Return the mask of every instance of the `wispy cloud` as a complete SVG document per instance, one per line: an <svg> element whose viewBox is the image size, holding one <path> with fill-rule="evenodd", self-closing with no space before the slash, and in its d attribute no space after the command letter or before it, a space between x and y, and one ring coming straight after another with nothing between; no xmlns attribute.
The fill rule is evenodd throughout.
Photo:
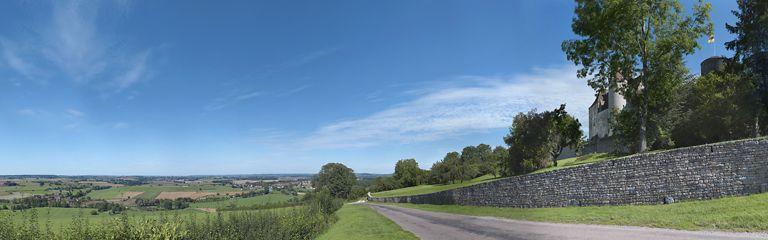
<svg viewBox="0 0 768 240"><path fill-rule="evenodd" d="M224 96L215 99L205 106L203 110L209 111L213 111L222 109L228 106L260 96L264 94L262 91L243 91L237 90L239 91L234 91Z"/></svg>
<svg viewBox="0 0 768 240"><path fill-rule="evenodd" d="M123 122L117 122L115 123L114 123L110 126L114 129L124 129L130 127L130 124Z"/></svg>
<svg viewBox="0 0 768 240"><path fill-rule="evenodd" d="M46 76L41 73L55 74L67 77L75 82L94 86L99 89L114 92L119 92L149 77L149 64L151 55L149 49L132 50L124 43L119 43L101 32L97 19L109 15L114 12L125 12L127 4L118 3L107 6L107 2L88 3L77 1L56 1L52 3L50 20L41 22L46 24L32 27L40 35L19 37L25 41L18 41L8 40L12 37L0 39L0 44L2 48L2 60L12 69L25 78L42 82Z"/></svg>
<svg viewBox="0 0 768 240"><path fill-rule="evenodd" d="M128 68L124 72L119 74L116 78L115 82L119 91L127 88L136 83L147 77L148 73L148 68L147 64L150 53L149 49L137 54L130 62Z"/></svg>
<svg viewBox="0 0 768 240"><path fill-rule="evenodd" d="M251 80L256 79L265 79L286 71L300 67L309 64L322 58L337 52L339 48L327 48L311 52L274 64L265 65L254 70L251 76L247 77ZM270 95L280 97L289 96L305 90L311 87L309 84L303 85L284 91L275 91L270 93L262 92L253 92L244 94L238 90L244 88L238 83L230 83L227 85L235 85L236 89L214 99L202 108L207 111L216 111L245 100L258 96Z"/></svg>
<svg viewBox="0 0 768 240"><path fill-rule="evenodd" d="M2 50L2 59L8 67L17 72L23 77L27 79L31 79L40 82L44 82L44 80L40 79L45 72L27 60L19 56L19 52L24 50L20 49L18 45L4 38L0 38L0 50Z"/></svg>
<svg viewBox="0 0 768 240"><path fill-rule="evenodd" d="M78 110L74 109L67 109L66 112L69 116L77 118L83 117L85 114L82 112Z"/></svg>
<svg viewBox="0 0 768 240"><path fill-rule="evenodd" d="M541 110L553 109L563 102L568 104L567 110L578 117L582 122L586 124L588 108L593 99L593 93L583 80L577 79L574 67L566 66L560 68L534 69L531 73L508 76L464 76L457 79L458 84L414 90L410 93L419 95L414 99L391 107L362 118L342 121L321 127L308 137L302 140L302 145L324 148L361 147L373 146L389 143L409 143L438 140L478 132L509 127L513 118L517 113L527 111L533 108Z"/></svg>
<svg viewBox="0 0 768 240"><path fill-rule="evenodd" d="M27 108L23 108L25 109L20 109L16 112L20 115L23 116L27 116L29 117L42 115L47 113L46 111L35 109Z"/></svg>
<svg viewBox="0 0 768 240"><path fill-rule="evenodd" d="M320 59L336 53L341 48L335 47L326 48L306 53L302 55L296 56L286 60L273 64L266 65L259 68L255 70L255 78L265 78L278 73L303 66L314 62Z"/></svg>
<svg viewBox="0 0 768 240"><path fill-rule="evenodd" d="M94 76L102 72L107 65L103 58L107 47L104 43L104 39L97 35L97 26L94 20L98 11L94 5L87 5L81 2L55 2L53 6L51 23L50 27L46 29L44 37L47 45L42 49L44 55L58 66L76 81L82 82L88 81Z"/></svg>
<svg viewBox="0 0 768 240"><path fill-rule="evenodd" d="M311 87L311 85L307 84L289 90L283 93L279 94L281 96L289 96L303 91Z"/></svg>

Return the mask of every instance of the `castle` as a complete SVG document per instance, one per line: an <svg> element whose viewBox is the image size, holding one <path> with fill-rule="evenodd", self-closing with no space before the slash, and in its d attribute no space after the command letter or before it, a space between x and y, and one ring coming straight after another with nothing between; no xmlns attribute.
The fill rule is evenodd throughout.
<svg viewBox="0 0 768 240"><path fill-rule="evenodd" d="M589 109L589 124L588 141L581 153L586 154L598 152L610 152L627 150L617 146L613 138L612 124L614 112L619 112L627 106L627 101L619 92L612 88L607 91L597 93L595 99ZM714 71L720 71L724 68L727 58L718 56L713 56L701 62L700 67L702 76Z"/></svg>

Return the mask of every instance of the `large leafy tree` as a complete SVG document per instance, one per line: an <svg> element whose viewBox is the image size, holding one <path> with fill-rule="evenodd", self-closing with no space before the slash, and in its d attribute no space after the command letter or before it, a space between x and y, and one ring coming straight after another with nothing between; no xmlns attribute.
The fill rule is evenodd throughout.
<svg viewBox="0 0 768 240"><path fill-rule="evenodd" d="M672 136L676 146L683 147L744 138L750 136L752 128L748 125L751 120L752 106L754 102L753 87L747 79L727 71L713 72L700 77L689 83L684 91L685 95L681 100L681 119L672 132Z"/></svg>
<svg viewBox="0 0 768 240"><path fill-rule="evenodd" d="M553 165L557 167L557 159L563 152L564 148L569 147L574 150L578 150L582 145L583 132L581 130L581 123L574 117L565 111L565 104L563 104L558 108L546 114L550 122L550 140L551 148L550 152L553 161Z"/></svg>
<svg viewBox="0 0 768 240"><path fill-rule="evenodd" d="M545 113L537 113L534 109L527 113L520 113L516 115L510 128L509 133L504 139L505 143L509 146L509 163L506 175L515 175L529 172L546 167L551 158L550 151L550 123Z"/></svg>
<svg viewBox="0 0 768 240"><path fill-rule="evenodd" d="M664 102L665 94L655 94L655 92L670 88L666 85L673 85L681 80L669 76L680 76L679 71L687 71L682 66L684 55L692 54L699 46L697 38L713 31L709 16L710 5L700 2L695 6L690 16L686 16L678 0L576 0L575 16L572 25L573 32L583 38L564 41L562 47L568 58L581 67L578 71L578 77L589 78L588 84L599 92L609 89L615 89L625 96L636 118L637 152L647 151L647 125L649 118L649 106L655 102Z"/></svg>
<svg viewBox="0 0 768 240"><path fill-rule="evenodd" d="M352 196L352 187L358 182L353 170L340 163L329 163L324 165L323 165L317 176L313 179L312 184L317 190L321 191L325 190L329 191L330 195L337 198L347 199Z"/></svg>
<svg viewBox="0 0 768 240"><path fill-rule="evenodd" d="M414 186L421 184L425 179L427 173L423 170L419 168L418 164L415 159L404 159L398 161L395 166L395 170L392 177L401 183L403 187L407 187Z"/></svg>
<svg viewBox="0 0 768 240"><path fill-rule="evenodd" d="M761 112L765 111L768 106L768 1L762 0L739 0L738 5L739 11L733 11L733 14L738 18L738 22L734 25L726 24L728 31L737 35L736 39L725 44L727 48L736 52L734 58L742 63L744 68L743 75L753 83L754 89L754 94L758 100L753 105L753 134L756 138L760 133L760 126L759 121Z"/></svg>
<svg viewBox="0 0 768 240"><path fill-rule="evenodd" d="M494 171L491 173L495 176L502 175L502 176L507 175L507 169L509 169L509 152L504 146L498 146L493 149L490 160Z"/></svg>

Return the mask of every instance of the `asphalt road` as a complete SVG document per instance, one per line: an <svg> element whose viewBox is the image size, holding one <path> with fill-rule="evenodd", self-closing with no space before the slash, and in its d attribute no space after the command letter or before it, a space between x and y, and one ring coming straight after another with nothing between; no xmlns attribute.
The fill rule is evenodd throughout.
<svg viewBox="0 0 768 240"><path fill-rule="evenodd" d="M434 212L384 205L368 204L374 209L395 222L404 229L413 233L422 239L427 240L433 239L438 240L471 239L475 240L488 239L526 240L531 239L542 240L557 239L624 240L644 240L713 239L733 240L738 239L768 239L768 234L687 231L638 227L575 224L561 224L523 221L503 219L488 217L480 217Z"/></svg>

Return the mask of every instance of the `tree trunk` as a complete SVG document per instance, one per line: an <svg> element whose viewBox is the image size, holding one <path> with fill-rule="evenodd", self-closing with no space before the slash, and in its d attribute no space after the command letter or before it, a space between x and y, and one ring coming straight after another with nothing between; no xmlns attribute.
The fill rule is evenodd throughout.
<svg viewBox="0 0 768 240"><path fill-rule="evenodd" d="M754 120L753 137L758 138L756 137L760 137L760 133L759 118L759 110L757 110L756 112L755 110Z"/></svg>
<svg viewBox="0 0 768 240"><path fill-rule="evenodd" d="M639 127L638 136L637 151L638 153L642 153L646 151L647 149L646 129L647 117L647 112L641 110L641 113L639 113ZM643 109L647 109L646 103L643 103Z"/></svg>
<svg viewBox="0 0 768 240"><path fill-rule="evenodd" d="M643 74L641 83L643 87L642 98L641 106L639 110L639 115L638 124L639 124L637 152L642 153L647 150L647 128L648 112L649 98L647 82L647 64L643 63Z"/></svg>

